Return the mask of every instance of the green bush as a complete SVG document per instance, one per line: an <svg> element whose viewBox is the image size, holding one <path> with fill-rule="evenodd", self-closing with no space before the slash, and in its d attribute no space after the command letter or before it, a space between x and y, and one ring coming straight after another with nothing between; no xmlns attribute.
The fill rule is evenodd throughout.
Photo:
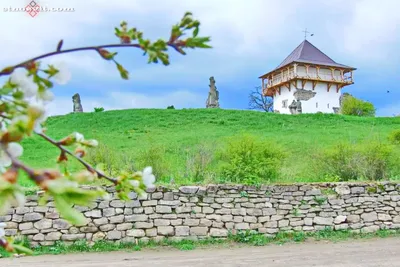
<svg viewBox="0 0 400 267"><path fill-rule="evenodd" d="M153 174L155 175L157 179L165 177L168 173L168 165L166 159L166 150L164 146L152 143L147 148L140 151L136 159L137 164L140 170L148 166L151 166L153 170Z"/></svg>
<svg viewBox="0 0 400 267"><path fill-rule="evenodd" d="M100 143L98 147L89 149L87 154L84 159L93 166L97 166L105 172L105 174L112 176L116 175L119 170L121 163L120 158L117 152L113 149L102 143Z"/></svg>
<svg viewBox="0 0 400 267"><path fill-rule="evenodd" d="M250 135L244 135L238 137L232 138L224 149L220 152L219 157L221 161L220 170L222 178L225 182L252 184L258 184L271 181L277 179L284 159L286 155L280 147L275 143L265 141Z"/></svg>
<svg viewBox="0 0 400 267"><path fill-rule="evenodd" d="M175 109L174 105L170 105L172 106L168 106L167 109Z"/></svg>
<svg viewBox="0 0 400 267"><path fill-rule="evenodd" d="M191 181L196 182L201 182L206 180L212 176L212 173L210 169L212 163L214 159L214 149L209 145L202 144L194 149L187 151L186 160L186 168L185 177L188 177Z"/></svg>
<svg viewBox="0 0 400 267"><path fill-rule="evenodd" d="M388 138L389 140L392 144L396 144L396 145L400 144L400 129L396 129L398 130L395 130L390 133Z"/></svg>
<svg viewBox="0 0 400 267"><path fill-rule="evenodd" d="M375 108L373 104L369 102L358 99L350 95L346 95L343 100L341 108L341 113L345 115L352 115L366 117L371 117L375 116Z"/></svg>
<svg viewBox="0 0 400 267"><path fill-rule="evenodd" d="M324 176L337 177L339 181L357 180L362 179L375 181L389 178L391 167L393 160L393 151L391 146L375 142L369 142L371 143L357 144L340 144L332 148L325 151L316 157L315 162L316 166L319 170L319 174Z"/></svg>
<svg viewBox="0 0 400 267"><path fill-rule="evenodd" d="M95 107L94 110L94 112L103 112L104 110L104 108L102 107Z"/></svg>

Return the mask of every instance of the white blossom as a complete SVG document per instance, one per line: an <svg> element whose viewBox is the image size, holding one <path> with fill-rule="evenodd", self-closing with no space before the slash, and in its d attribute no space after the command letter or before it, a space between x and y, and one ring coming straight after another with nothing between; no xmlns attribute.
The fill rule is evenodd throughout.
<svg viewBox="0 0 400 267"><path fill-rule="evenodd" d="M129 181L132 186L135 187L139 187L140 184L139 181L135 180L131 180Z"/></svg>
<svg viewBox="0 0 400 267"><path fill-rule="evenodd" d="M71 78L71 73L68 68L66 63L64 62L57 62L53 64L54 66L58 71L53 77L56 82L60 85L65 85Z"/></svg>
<svg viewBox="0 0 400 267"><path fill-rule="evenodd" d="M18 143L13 142L9 143L7 147L7 151L13 158L17 158L21 156L23 153L23 147ZM6 167L10 166L12 163L11 158L7 155L5 151L1 150L0 153L0 167L2 167L2 171L4 172Z"/></svg>
<svg viewBox="0 0 400 267"><path fill-rule="evenodd" d="M3 238L5 236L5 232L4 227L5 229L6 225L5 223L0 223L0 238Z"/></svg>
<svg viewBox="0 0 400 267"><path fill-rule="evenodd" d="M41 100L43 100L45 102L49 102L53 100L54 99L54 95L53 92L48 89L44 91L39 94Z"/></svg>
<svg viewBox="0 0 400 267"><path fill-rule="evenodd" d="M11 83L16 84L19 90L23 92L25 98L30 98L36 96L38 92L38 87L36 83L34 83L33 79L30 75L29 77L28 74L27 70L23 69L16 69L10 76Z"/></svg>
<svg viewBox="0 0 400 267"><path fill-rule="evenodd" d="M35 114L39 114L40 115L36 118L34 126L34 129L33 129L35 132L42 133L42 128L41 124L45 122L46 121L48 116L47 117L46 111L44 107L41 103L31 103L29 107Z"/></svg>
<svg viewBox="0 0 400 267"><path fill-rule="evenodd" d="M148 188L154 187L154 184L156 179L152 172L152 167L149 166L144 169L142 173L143 184Z"/></svg>
<svg viewBox="0 0 400 267"><path fill-rule="evenodd" d="M81 133L75 132L74 136L77 143L78 142L83 142L84 141L84 137Z"/></svg>

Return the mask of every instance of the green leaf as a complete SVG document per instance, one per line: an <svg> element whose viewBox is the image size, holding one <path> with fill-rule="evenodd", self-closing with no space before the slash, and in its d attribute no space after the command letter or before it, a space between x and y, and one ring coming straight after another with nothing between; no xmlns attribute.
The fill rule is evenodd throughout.
<svg viewBox="0 0 400 267"><path fill-rule="evenodd" d="M68 220L71 224L78 225L83 225L87 222L85 218L81 213L76 210L72 208L72 204L68 203L64 196L62 196L54 194L53 197L57 210L64 219Z"/></svg>
<svg viewBox="0 0 400 267"><path fill-rule="evenodd" d="M193 32L193 37L197 37L197 36L199 32L199 27L196 27L194 31Z"/></svg>
<svg viewBox="0 0 400 267"><path fill-rule="evenodd" d="M0 91L0 95L7 95L13 91L14 89L13 87L5 86L1 88Z"/></svg>
<svg viewBox="0 0 400 267"><path fill-rule="evenodd" d="M25 247L21 245L13 244L12 247L13 247L15 252L18 254L32 255L33 253L33 251L28 248Z"/></svg>
<svg viewBox="0 0 400 267"><path fill-rule="evenodd" d="M120 64L116 62L117 68L120 73L121 77L126 80L130 79L129 78L129 72Z"/></svg>

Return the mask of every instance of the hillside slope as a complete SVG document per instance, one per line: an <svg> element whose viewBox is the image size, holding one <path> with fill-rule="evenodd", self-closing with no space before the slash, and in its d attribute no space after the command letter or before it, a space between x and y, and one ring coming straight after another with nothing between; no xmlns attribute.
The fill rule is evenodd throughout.
<svg viewBox="0 0 400 267"><path fill-rule="evenodd" d="M400 118L364 118L324 114L282 115L250 111L230 110L190 109L179 110L139 109L119 110L94 113L71 114L49 118L47 124L47 134L56 139L62 138L74 131L82 132L86 138L95 139L102 143L106 144L111 154L122 156L127 154L131 160L136 160L146 148L162 145L165 149L166 167L169 175L174 177L185 176L185 170L187 163L187 152L201 145L209 145L214 148L221 146L228 137L244 133L249 133L279 143L291 152L285 168L285 175L284 180L302 180L307 179L307 167L314 152L342 141L358 142L367 140L378 139L386 142L389 132L400 127ZM36 167L54 167L58 151L37 137L33 137L24 141L25 152L22 159Z"/></svg>

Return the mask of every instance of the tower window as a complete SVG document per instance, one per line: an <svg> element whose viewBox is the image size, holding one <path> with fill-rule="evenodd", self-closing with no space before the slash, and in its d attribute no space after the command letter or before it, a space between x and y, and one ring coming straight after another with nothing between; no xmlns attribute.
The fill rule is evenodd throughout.
<svg viewBox="0 0 400 267"><path fill-rule="evenodd" d="M289 100L283 100L282 102L282 106L283 108L287 108L288 106L287 107L288 101Z"/></svg>
<svg viewBox="0 0 400 267"><path fill-rule="evenodd" d="M329 108L329 102L327 105L327 108Z"/></svg>
<svg viewBox="0 0 400 267"><path fill-rule="evenodd" d="M316 108L318 108L318 102L316 102Z"/></svg>

